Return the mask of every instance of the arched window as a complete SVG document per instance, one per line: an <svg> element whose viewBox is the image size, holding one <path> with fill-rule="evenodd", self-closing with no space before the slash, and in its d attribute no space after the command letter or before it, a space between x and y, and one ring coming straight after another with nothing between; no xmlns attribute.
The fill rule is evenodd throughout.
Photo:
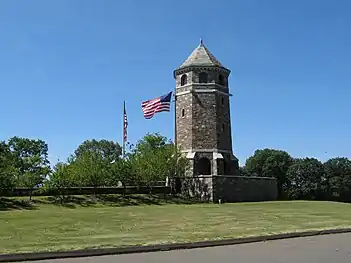
<svg viewBox="0 0 351 263"><path fill-rule="evenodd" d="M181 81L181 86L183 86L187 84L187 76L185 73L183 76L182 74Z"/></svg>
<svg viewBox="0 0 351 263"><path fill-rule="evenodd" d="M199 75L199 83L207 83L208 81L208 74L205 72L201 72Z"/></svg>
<svg viewBox="0 0 351 263"><path fill-rule="evenodd" d="M225 85L225 83L224 76L220 74L218 77L218 81L220 85Z"/></svg>

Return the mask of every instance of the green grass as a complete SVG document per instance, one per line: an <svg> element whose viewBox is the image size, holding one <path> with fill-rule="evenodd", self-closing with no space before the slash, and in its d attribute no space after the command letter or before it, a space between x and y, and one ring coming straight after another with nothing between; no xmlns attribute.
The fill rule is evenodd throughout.
<svg viewBox="0 0 351 263"><path fill-rule="evenodd" d="M46 199L36 197L36 203L30 206L20 201L11 199L3 200L2 211L0 211L0 253L44 251L53 251L94 247L114 247L130 245L143 245L159 243L166 243L209 240L309 230L335 228L351 227L351 205L343 203L323 202L309 202L305 201L287 202L242 203L217 205L211 204L174 204L160 205L171 202L158 200L141 201L137 198L129 198L135 202L129 201L106 201L95 204L87 202L81 202L77 205L72 204L67 206L53 205ZM129 204L134 204L134 206L123 206Z"/></svg>

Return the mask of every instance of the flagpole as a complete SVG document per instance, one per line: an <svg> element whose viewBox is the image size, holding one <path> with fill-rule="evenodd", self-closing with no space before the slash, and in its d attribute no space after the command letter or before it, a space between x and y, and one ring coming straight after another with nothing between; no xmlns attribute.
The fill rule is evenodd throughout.
<svg viewBox="0 0 351 263"><path fill-rule="evenodd" d="M123 117L123 134L122 132L123 140L122 153L122 157L124 160L125 156L125 128L126 130L125 124L125 120L126 122L125 117L126 113L125 104L125 100L124 102Z"/></svg>
<svg viewBox="0 0 351 263"><path fill-rule="evenodd" d="M177 121L176 106L176 91L174 91L174 101L173 99L174 105L174 113L175 111L174 116L175 117L174 124L175 125L174 128L175 132L174 137L175 135L174 139L174 143L177 148Z"/></svg>

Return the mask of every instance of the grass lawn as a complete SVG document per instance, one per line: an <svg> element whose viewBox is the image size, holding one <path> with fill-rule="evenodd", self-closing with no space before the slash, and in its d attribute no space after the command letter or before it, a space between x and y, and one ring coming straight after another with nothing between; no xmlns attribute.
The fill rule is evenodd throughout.
<svg viewBox="0 0 351 263"><path fill-rule="evenodd" d="M9 206L6 210L4 205L0 207L0 253L64 250L92 247L112 247L129 245L179 242L229 238L319 229L351 227L351 204L327 202L310 202L306 201L222 204L223 205L207 204L165 204L151 200L140 202L136 199L131 199L127 202L135 202L134 206L123 206L120 202L116 205L106 202L95 204L82 202L75 206L64 206L49 204L41 198L35 198L36 202L33 206ZM10 199L2 199L2 203L16 202Z"/></svg>

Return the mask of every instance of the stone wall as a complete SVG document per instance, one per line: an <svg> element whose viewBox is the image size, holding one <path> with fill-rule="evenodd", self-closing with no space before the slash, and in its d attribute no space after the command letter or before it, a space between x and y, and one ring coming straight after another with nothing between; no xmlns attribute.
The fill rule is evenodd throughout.
<svg viewBox="0 0 351 263"><path fill-rule="evenodd" d="M217 203L220 198L222 202L233 202L270 201L277 200L278 196L277 182L275 178L256 177L234 176L220 176L200 176L185 178L182 185L182 193L186 196L201 199L205 201L212 201Z"/></svg>
<svg viewBox="0 0 351 263"><path fill-rule="evenodd" d="M272 178L263 177L229 176L213 176L212 180L213 194L213 201L216 202L220 199L224 202L263 201L268 201L277 200L278 196L278 192L277 183L276 179Z"/></svg>
<svg viewBox="0 0 351 263"><path fill-rule="evenodd" d="M217 108L216 99L217 95L215 92L209 93L201 93L193 92L192 113L192 142L191 149L218 149L217 138L219 134L217 131L217 123L216 114Z"/></svg>
<svg viewBox="0 0 351 263"><path fill-rule="evenodd" d="M192 93L188 93L178 96L177 96L175 105L176 117L175 115L176 135L175 133L177 146L183 150L191 149L192 141L192 98ZM183 114L183 109L184 111L184 117Z"/></svg>
<svg viewBox="0 0 351 263"><path fill-rule="evenodd" d="M204 201L212 201L213 197L212 192L213 194L212 183L212 176L196 176L192 177L187 177L182 180L181 194L185 197L199 199L203 200Z"/></svg>

